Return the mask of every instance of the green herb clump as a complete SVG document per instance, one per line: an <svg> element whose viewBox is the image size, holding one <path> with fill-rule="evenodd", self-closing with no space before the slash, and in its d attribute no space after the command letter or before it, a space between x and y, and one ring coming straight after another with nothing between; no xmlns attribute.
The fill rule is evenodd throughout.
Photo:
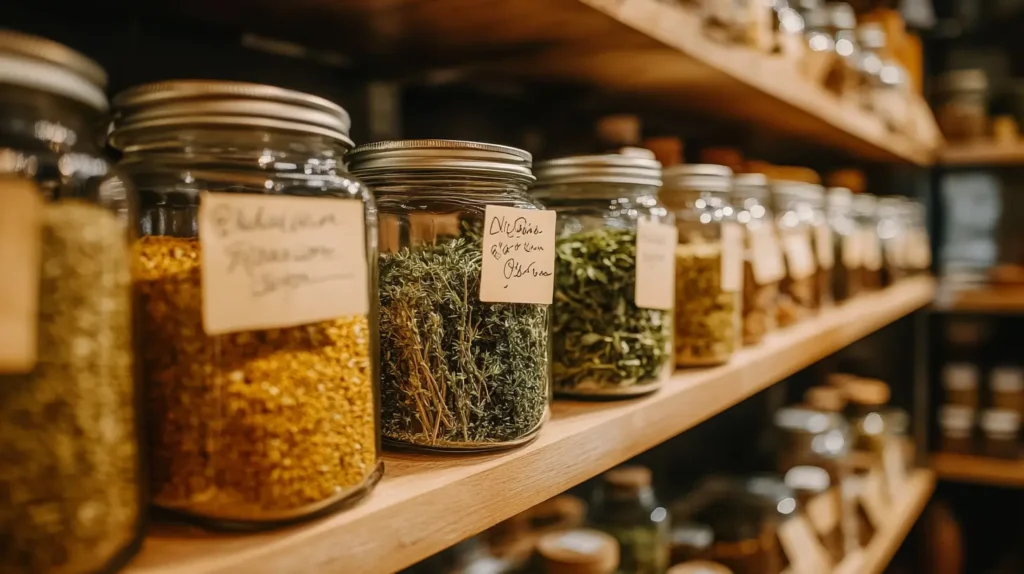
<svg viewBox="0 0 1024 574"><path fill-rule="evenodd" d="M560 238L556 245L555 297L553 312L553 375L555 392L569 394L630 394L654 390L670 356L671 328L671 311L638 308L635 304L636 250L636 231L629 229L602 228L574 233Z"/></svg>
<svg viewBox="0 0 1024 574"><path fill-rule="evenodd" d="M479 301L482 243L479 234L467 233L462 237L436 244L408 247L380 257L380 319L382 358L382 432L387 439L426 447L475 449L501 446L529 438L538 430L546 415L549 397L548 330L548 306L505 303L486 303Z"/></svg>

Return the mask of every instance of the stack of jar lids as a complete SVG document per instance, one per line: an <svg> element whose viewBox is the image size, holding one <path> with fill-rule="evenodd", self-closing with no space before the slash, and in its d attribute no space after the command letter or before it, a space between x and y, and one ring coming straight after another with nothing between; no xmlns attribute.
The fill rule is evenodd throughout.
<svg viewBox="0 0 1024 574"><path fill-rule="evenodd" d="M104 92L107 82L107 74L96 62L65 46L45 39L9 30L0 30L0 84L15 85L46 92L83 103L99 111L107 111L108 103Z"/></svg>
<svg viewBox="0 0 1024 574"><path fill-rule="evenodd" d="M137 86L120 93L113 99L114 113L114 129L110 137L111 145L124 150L125 135L147 129L186 126L259 128L288 131L321 136L338 141L347 146L353 145L349 135L351 124L349 115L343 108L321 97L272 86L239 82L196 80L173 80Z"/></svg>

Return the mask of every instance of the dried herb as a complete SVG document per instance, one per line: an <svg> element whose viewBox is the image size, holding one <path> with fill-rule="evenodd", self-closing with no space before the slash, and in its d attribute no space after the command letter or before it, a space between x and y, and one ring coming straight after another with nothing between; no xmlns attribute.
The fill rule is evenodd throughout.
<svg viewBox="0 0 1024 574"><path fill-rule="evenodd" d="M805 319L812 315L817 308L817 303L818 284L815 273L807 277L795 279L788 275L782 280L777 319L780 326L785 327Z"/></svg>
<svg viewBox="0 0 1024 574"><path fill-rule="evenodd" d="M739 302L740 292L724 292L722 281L722 248L719 243L681 243L676 249L675 356L677 366L701 366L725 363L736 350L738 339Z"/></svg>
<svg viewBox="0 0 1024 574"><path fill-rule="evenodd" d="M380 317L382 360L382 424L384 437L395 441L426 447L475 449L515 444L534 436L546 416L549 398L548 331L548 307L539 304L484 303L479 300L482 242L480 234L466 230L462 237L435 244L420 244L380 256Z"/></svg>
<svg viewBox="0 0 1024 574"><path fill-rule="evenodd" d="M744 262L743 299L741 307L742 313L742 341L744 345L753 345L759 343L768 332L774 328L778 311L779 282L775 281L759 284L756 280L753 270L753 264L749 259Z"/></svg>
<svg viewBox="0 0 1024 574"><path fill-rule="evenodd" d="M72 200L46 205L43 214L38 326L38 363L29 374L0 376L0 525L0 569L1 573L99 571L136 537L140 513L139 468L132 355L131 292L128 249L123 228L113 213L94 205Z"/></svg>
<svg viewBox="0 0 1024 574"><path fill-rule="evenodd" d="M141 295L143 326L142 354L151 427L153 497L159 506L217 519L265 521L285 519L313 512L343 499L373 479L377 465L376 410L370 352L372 339L366 317L356 316L297 327L205 336L201 321L200 246L196 239L147 235L137 243L136 286Z"/></svg>
<svg viewBox="0 0 1024 574"><path fill-rule="evenodd" d="M555 299L553 310L553 370L555 391L570 394L608 394L640 392L654 389L669 360L671 336L671 311L637 308L634 301L636 266L636 231L631 229L601 228L574 233L560 238L556 245Z"/></svg>

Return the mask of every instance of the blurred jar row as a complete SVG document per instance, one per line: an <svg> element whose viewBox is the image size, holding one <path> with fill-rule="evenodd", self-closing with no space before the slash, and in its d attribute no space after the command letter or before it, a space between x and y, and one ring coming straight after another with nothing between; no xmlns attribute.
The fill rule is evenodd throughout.
<svg viewBox="0 0 1024 574"><path fill-rule="evenodd" d="M549 415L550 395L626 397L656 391L674 368L726 363L744 341L755 344L774 324L795 322L833 301L928 267L906 265L882 275L882 243L924 232L906 200L893 200L888 213L870 196L827 202L820 187L734 174L720 165L683 165L665 171L652 159L615 154L562 158L534 164L528 152L495 144L439 140L381 142L354 147L348 112L323 98L275 87L218 81L168 81L136 87L114 97L110 133L102 131L108 111L103 70L82 55L43 39L2 31L3 94L0 98L0 260L7 264L0 350L1 449L13 463L0 477L5 499L0 519L6 570L89 572L121 564L138 548L144 507L151 502L163 511L216 528L274 527L336 511L366 496L382 475L381 443L435 450L483 450L519 446L535 438ZM100 146L105 134L122 159L112 168ZM833 293L835 262L847 270L844 294ZM858 258L841 250L844 229Z"/></svg>
<svg viewBox="0 0 1024 574"><path fill-rule="evenodd" d="M1021 418L1024 414L1024 369L1013 365L1001 365L993 367L988 374L988 385L980 384L981 374L978 365L966 362L951 362L943 366L942 381L945 392L945 402L940 408L938 417L941 437L940 449L945 452L979 455L1000 458L1015 459L1021 457Z"/></svg>

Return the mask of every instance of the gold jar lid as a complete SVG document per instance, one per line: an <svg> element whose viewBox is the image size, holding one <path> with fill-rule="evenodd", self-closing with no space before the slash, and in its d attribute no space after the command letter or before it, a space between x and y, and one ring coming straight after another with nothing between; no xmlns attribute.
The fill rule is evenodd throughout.
<svg viewBox="0 0 1024 574"><path fill-rule="evenodd" d="M615 571L619 564L619 545L615 538L606 533L591 529L575 529L547 534L540 538L537 544L537 552L543 558L546 574L610 574Z"/></svg>
<svg viewBox="0 0 1024 574"><path fill-rule="evenodd" d="M642 466L628 465L616 468L607 472L602 475L604 482L613 488L625 491L638 491L650 486L652 482L652 475L650 469Z"/></svg>

